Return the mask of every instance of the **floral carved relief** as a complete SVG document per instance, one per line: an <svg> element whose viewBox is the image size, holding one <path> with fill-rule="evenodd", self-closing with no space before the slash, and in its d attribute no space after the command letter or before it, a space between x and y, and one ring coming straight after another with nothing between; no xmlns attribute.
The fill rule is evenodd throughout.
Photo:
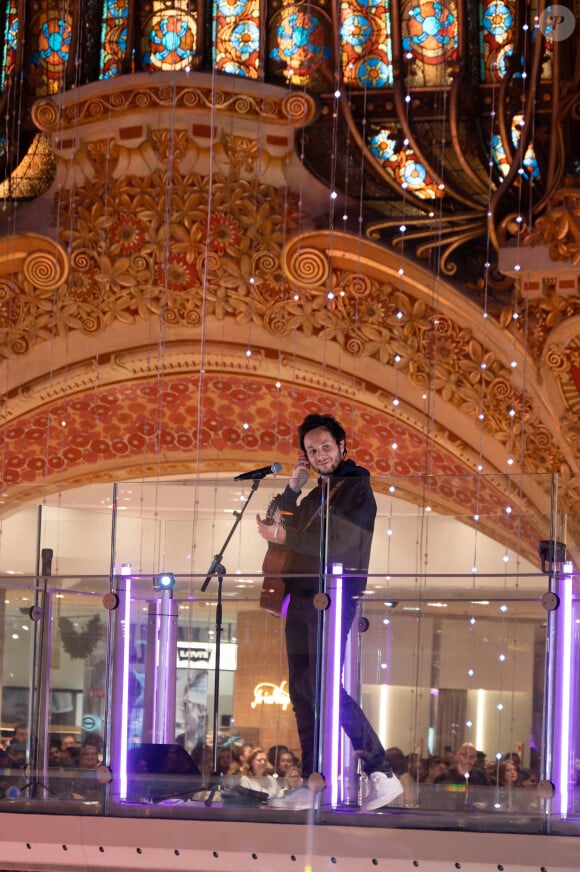
<svg viewBox="0 0 580 872"><path fill-rule="evenodd" d="M196 172L182 174L174 168L170 180L161 166L149 175L114 179L98 171L94 180L59 194L55 204L61 246L69 252L70 272L55 289L34 285L24 270L18 275L19 289L3 286L3 354L24 354L35 342L76 329L91 335L102 331L116 321L130 325L137 319L159 318L168 326L199 327L203 315L220 321L231 317L238 325L258 323L280 338L298 332L309 338L335 343L354 358L373 359L404 374L416 389L436 391L444 401L476 420L483 412L483 432L501 442L526 471L564 469L565 461L547 426L540 421L531 404L513 384L511 370L472 333L425 301L381 278L335 267L327 252L300 242L303 222L296 195L256 180L216 174L211 178ZM101 168L103 149L94 145L90 152L97 170ZM5 302L9 294L14 302L8 315ZM165 140L158 134L157 147Z"/></svg>
<svg viewBox="0 0 580 872"><path fill-rule="evenodd" d="M313 219L301 211L297 193L244 175L257 158L254 142L241 149L238 142L224 140L225 154L236 155L225 172L180 171L189 151L185 137L177 136L173 151L166 132L158 130L146 143L156 154L152 171L114 176L107 172L107 163L122 154L117 144L103 141L90 143L86 150L92 169L81 185L61 189L55 200L54 223L62 250L68 254L68 271L44 283L35 281L22 265L12 280L0 283L0 355L17 357L26 354L37 343L75 331L95 337L117 322L129 326L140 320L156 319L168 327L200 329L204 319L259 325L279 340L296 335L334 345L361 364L371 360L385 367L385 388L399 372L417 392L432 391L505 448L525 472L565 471L567 462L549 426L542 421L529 396L516 386L508 364L456 319L414 292L411 282L402 287L382 269L356 269L334 257L328 249L310 243L306 232ZM105 447L103 433L92 433L88 455L81 460L83 429L67 437L67 445L47 467L44 455L24 461L23 483L54 473L102 463L109 450L113 467L130 460L132 469L156 469L155 460L164 451L191 451L193 432L167 426L154 444L131 413L132 440L119 434ZM220 447L240 448L239 415L220 428ZM412 468L400 453L402 466L392 470L400 475ZM459 454L464 448L451 433L448 441ZM16 461L5 484L17 484ZM204 425L212 439L215 429L208 418ZM374 468L383 475L393 468L382 468L375 458ZM243 443L245 449L260 450L260 444ZM337 232L332 241L339 248L342 238ZM47 418L40 416L38 427L46 426ZM378 457L376 445L368 456ZM441 469L449 466L441 455Z"/></svg>

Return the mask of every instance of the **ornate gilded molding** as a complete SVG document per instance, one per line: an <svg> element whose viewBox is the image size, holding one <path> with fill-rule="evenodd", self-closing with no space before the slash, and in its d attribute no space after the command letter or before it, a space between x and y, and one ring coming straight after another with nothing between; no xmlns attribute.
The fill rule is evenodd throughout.
<svg viewBox="0 0 580 872"><path fill-rule="evenodd" d="M139 320L158 319L160 326L200 329L202 317L241 324L259 323L277 340L294 333L335 345L356 360L373 360L405 376L416 392L434 391L443 401L469 417L482 432L501 444L524 471L565 469L568 462L555 440L543 409L534 408L528 389L524 394L501 347L502 330L494 338L491 324L485 345L476 333L477 310L466 320L468 306L446 288L434 294L432 274L415 269L400 279L395 256L380 258L381 248L342 233L298 232L302 218L296 196L268 184L216 175L211 179L198 172L172 175L172 217L167 220L167 202L156 194L164 182L157 169L137 185L131 176L112 185L102 176L57 197L61 251L70 251L70 272L53 288L35 287L36 306L13 306L3 331L2 354L21 354L45 338L78 330L88 336L98 336L116 321L129 326ZM11 289L16 299L25 301L33 289L23 269L19 275L20 292ZM101 154L98 150L92 159L98 168Z"/></svg>
<svg viewBox="0 0 580 872"><path fill-rule="evenodd" d="M553 195L551 209L537 219L533 227L523 233L521 244L533 246L540 244L548 245L550 256L555 262L566 262L575 265L580 264L580 187L567 187L559 190Z"/></svg>
<svg viewBox="0 0 580 872"><path fill-rule="evenodd" d="M142 178L128 176L112 181L106 174L102 142L90 145L86 153L95 177L57 195L55 213L58 217L57 274L35 282L23 256L5 289L12 303L2 311L0 355L24 357L36 343L76 333L98 342L114 324L130 327L152 321L154 335L170 341L172 328L196 340L209 325L227 324L244 331L254 324L264 329L275 347L284 348L285 339L318 343L317 348L348 355L346 371L364 373L372 361L382 398L390 404L389 385L405 380L409 410L415 406L415 421L424 419L422 393L437 396L446 412L469 424L498 458L510 455L521 472L566 471L573 462L564 452L539 391L523 384L508 364L514 343L497 324L489 323L484 342L478 330L482 314L429 272L408 264L404 276L398 275L399 257L350 234L304 231L307 220L295 195L283 187L215 172L211 179L203 172L172 172L169 200L158 195L167 188L160 156L167 143L162 134L149 141L155 155L155 167ZM118 355L105 365L130 367L119 379L149 378L150 368L135 374L128 358ZM450 430L450 450L474 469L476 462ZM329 386L315 370L303 382L321 395L329 395ZM348 379L341 392L345 399L359 399L361 387ZM431 422L433 440L445 444L445 432ZM287 382L301 383L292 360ZM82 394L91 376L85 373L76 387ZM72 393L62 388L63 403ZM187 366L196 366L195 354Z"/></svg>
<svg viewBox="0 0 580 872"><path fill-rule="evenodd" d="M21 273L24 281L34 288L44 290L52 290L67 278L69 271L69 259L66 250L54 240L48 237L33 233L26 233L17 235L0 238L0 277L12 276L16 273Z"/></svg>
<svg viewBox="0 0 580 872"><path fill-rule="evenodd" d="M236 117L257 123L296 128L311 124L317 114L317 107L313 98L304 91L288 91L282 88L244 81L243 89L234 77L220 78L218 84L209 76L197 73L190 78L187 73L166 74L158 72L154 77L144 74L133 74L129 81L124 77L94 83L81 89L70 90L52 98L37 100L32 109L32 120L41 130L61 135L64 130L78 130L86 126L121 119L125 122L133 113L143 117L148 113L171 112L181 116L185 113L191 123L195 117L201 115L209 121L215 112L215 117Z"/></svg>

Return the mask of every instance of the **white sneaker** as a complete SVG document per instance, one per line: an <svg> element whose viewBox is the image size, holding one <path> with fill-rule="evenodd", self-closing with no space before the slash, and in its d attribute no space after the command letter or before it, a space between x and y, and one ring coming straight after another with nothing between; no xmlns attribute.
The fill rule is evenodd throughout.
<svg viewBox="0 0 580 872"><path fill-rule="evenodd" d="M369 777L369 792L367 797L361 807L363 811L368 811L375 810L387 805L393 801L403 793L403 787L396 775L392 772L387 773L381 772L372 772Z"/></svg>

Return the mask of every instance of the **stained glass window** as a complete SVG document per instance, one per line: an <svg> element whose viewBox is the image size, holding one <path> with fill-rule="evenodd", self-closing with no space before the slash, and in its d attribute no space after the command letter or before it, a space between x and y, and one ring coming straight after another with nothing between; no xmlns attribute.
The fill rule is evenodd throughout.
<svg viewBox="0 0 580 872"><path fill-rule="evenodd" d="M214 66L218 71L254 79L258 78L260 63L260 0L215 0L214 11Z"/></svg>
<svg viewBox="0 0 580 872"><path fill-rule="evenodd" d="M354 87L369 88L391 87L393 82L391 34L389 4L380 0L342 0L340 12L341 16L340 29L343 80Z"/></svg>
<svg viewBox="0 0 580 872"><path fill-rule="evenodd" d="M500 173L503 177L507 176L512 162L507 154L499 134L492 139L492 153L494 161ZM524 155L522 162L523 165L522 170L526 177L534 179L540 179L540 170L533 146L529 144ZM524 122L524 118L520 113L513 116L510 133L511 137L511 142L514 149L518 147Z"/></svg>
<svg viewBox="0 0 580 872"><path fill-rule="evenodd" d="M383 128L371 137L369 141L369 147L374 156L380 161L383 167L403 189L408 191L423 199L434 199L442 196L442 192L427 169L418 159L414 151L402 137L402 133L393 126L392 128Z"/></svg>
<svg viewBox="0 0 580 872"><path fill-rule="evenodd" d="M538 164L533 147L530 143L527 148L522 160L523 166L523 170L527 176L537 180L540 176L540 173ZM521 137L521 133L525 122L523 115L517 114L513 116L511 128L511 136L513 147L517 149Z"/></svg>
<svg viewBox="0 0 580 872"><path fill-rule="evenodd" d="M413 62L412 85L432 86L450 83L450 66L458 61L458 16L456 2L439 3L434 0L404 0L401 10L402 30L402 44L404 52Z"/></svg>
<svg viewBox="0 0 580 872"><path fill-rule="evenodd" d="M310 87L314 89L332 86L333 78L331 64L332 26L327 14L321 7L311 3L301 3L297 2L284 4L281 9L274 13L270 21L270 58L273 74L281 77L292 84Z"/></svg>
<svg viewBox="0 0 580 872"><path fill-rule="evenodd" d="M29 79L35 83L35 94L40 95L55 94L64 89L66 67L69 59L72 40L72 16L65 4L51 0L47 0L32 19L30 29L33 36L33 50L27 61L31 67Z"/></svg>
<svg viewBox="0 0 580 872"><path fill-rule="evenodd" d="M114 77L120 74L122 63L127 51L127 28L129 9L129 0L104 0L103 11L100 70L100 78L104 79Z"/></svg>
<svg viewBox="0 0 580 872"><path fill-rule="evenodd" d="M483 82L497 82L504 78L509 60L513 53L515 25L515 5L514 0L490 0L480 7L480 43L481 77Z"/></svg>
<svg viewBox="0 0 580 872"><path fill-rule="evenodd" d="M5 21L3 37L3 52L0 85L1 90L5 89L8 78L14 69L17 56L17 44L19 36L19 30L20 24L17 15L17 6L16 2L8 2L5 15Z"/></svg>
<svg viewBox="0 0 580 872"><path fill-rule="evenodd" d="M189 13L190 3L176 1L169 3L158 0L152 4L153 10L147 14L143 26L143 68L150 71L161 70L179 70L192 68L197 46L197 17Z"/></svg>

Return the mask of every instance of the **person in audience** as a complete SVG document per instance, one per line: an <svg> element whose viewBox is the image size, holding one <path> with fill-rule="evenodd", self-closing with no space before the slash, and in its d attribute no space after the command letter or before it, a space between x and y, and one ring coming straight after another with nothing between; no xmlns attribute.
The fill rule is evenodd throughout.
<svg viewBox="0 0 580 872"><path fill-rule="evenodd" d="M217 758L216 775L221 776L239 774L241 767L233 746L229 746L221 749L218 753Z"/></svg>
<svg viewBox="0 0 580 872"><path fill-rule="evenodd" d="M63 757L60 743L52 741L48 749L47 760L48 767L52 769L59 769L63 768Z"/></svg>
<svg viewBox="0 0 580 872"><path fill-rule="evenodd" d="M519 787L521 783L520 775L521 763L521 759L520 755L516 752L510 752L503 755L500 762L511 762L516 769L517 777L516 782Z"/></svg>
<svg viewBox="0 0 580 872"><path fill-rule="evenodd" d="M47 763L48 769L46 786L49 797L68 798L69 794L68 789L68 777L63 762L63 754L58 740L52 740L49 746L47 756Z"/></svg>
<svg viewBox="0 0 580 872"><path fill-rule="evenodd" d="M448 768L444 758L438 755L431 755L426 762L426 776L423 783L432 784L436 781L437 777L443 774Z"/></svg>
<svg viewBox="0 0 580 872"><path fill-rule="evenodd" d="M500 762L498 768L497 791L495 806L498 811L519 812L533 812L539 810L539 803L537 798L536 791L531 791L520 786L522 773L518 771L514 762L509 758Z"/></svg>
<svg viewBox="0 0 580 872"><path fill-rule="evenodd" d="M93 743L89 743L82 746L79 755L78 766L71 781L71 797L78 800L93 801L98 800L102 798L102 788L97 779L97 775L96 771L99 765L98 751L97 746Z"/></svg>
<svg viewBox="0 0 580 872"><path fill-rule="evenodd" d="M400 748L396 747L391 747L385 750L385 755L393 771L398 778L403 788L403 793L394 799L391 805L403 806L407 808L416 807L418 800L418 793L417 786L411 777L409 770L408 759Z"/></svg>
<svg viewBox="0 0 580 872"><path fill-rule="evenodd" d="M474 766L477 756L477 749L471 742L464 742L460 747L455 756L455 763L435 778L434 784L454 784L463 786L465 790L456 792L454 799L455 810L459 811L471 808L481 810L487 807L489 800L484 789L489 783L485 773L481 768Z"/></svg>
<svg viewBox="0 0 580 872"><path fill-rule="evenodd" d="M456 753L454 765L449 767L436 778L434 783L465 784L468 780L470 784L487 785L488 781L484 771L480 768L474 765L477 758L477 751L475 745L469 742L464 742Z"/></svg>
<svg viewBox="0 0 580 872"><path fill-rule="evenodd" d="M521 787L526 788L537 788L538 782L538 776L533 770L529 769L521 769L519 775L519 782Z"/></svg>
<svg viewBox="0 0 580 872"><path fill-rule="evenodd" d="M14 761L13 757L8 750L4 750L0 749L0 797L6 796L8 792L11 788L21 788L27 779L24 772L20 771L23 767ZM17 756L17 752L13 752Z"/></svg>
<svg viewBox="0 0 580 872"><path fill-rule="evenodd" d="M280 779L280 784L284 792L284 796L286 797L303 786L304 780L302 777L302 769L300 764L292 764L286 771L284 777Z"/></svg>
<svg viewBox="0 0 580 872"><path fill-rule="evenodd" d="M71 734L66 734L61 738L60 745L63 766L66 768L76 768L78 765L78 759L80 751L80 745L76 737Z"/></svg>
<svg viewBox="0 0 580 872"><path fill-rule="evenodd" d="M419 783L424 781L427 774L426 761L420 757L420 755L416 753L410 753L407 758L409 774L414 783Z"/></svg>
<svg viewBox="0 0 580 872"><path fill-rule="evenodd" d="M267 756L263 749L257 748L252 752L247 763L243 766L241 771L240 786L244 788L265 793L269 799L279 798L283 796L283 790L278 779L273 776L271 767L268 762Z"/></svg>
<svg viewBox="0 0 580 872"><path fill-rule="evenodd" d="M9 756L12 767L24 767L27 761L28 743L28 725L25 723L18 723L14 728L13 733L6 747L6 752Z"/></svg>
<svg viewBox="0 0 580 872"><path fill-rule="evenodd" d="M286 775L289 769L297 764L297 760L294 754L289 749L280 753L276 768L276 775L280 778L285 778Z"/></svg>
<svg viewBox="0 0 580 872"><path fill-rule="evenodd" d="M238 759L240 764L240 768L247 764L250 757L254 750L254 746L250 743L244 743L238 752Z"/></svg>
<svg viewBox="0 0 580 872"><path fill-rule="evenodd" d="M278 773L280 755L289 751L287 745L283 744L277 744L272 746L268 749L267 756L268 762L273 772Z"/></svg>

